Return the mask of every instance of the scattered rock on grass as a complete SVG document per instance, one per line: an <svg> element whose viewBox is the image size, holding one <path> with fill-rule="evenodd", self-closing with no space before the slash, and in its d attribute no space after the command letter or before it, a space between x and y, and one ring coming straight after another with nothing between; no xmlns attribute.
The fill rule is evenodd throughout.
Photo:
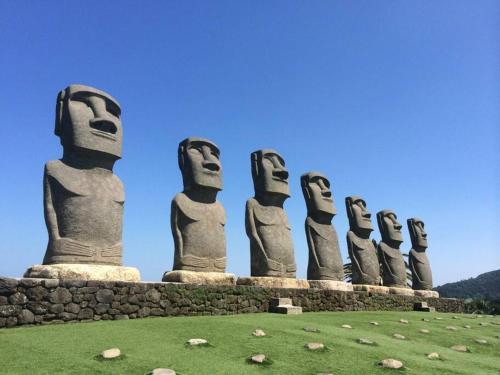
<svg viewBox="0 0 500 375"><path fill-rule="evenodd" d="M403 367L403 363L400 361L393 359L385 359L381 361L380 360L379 365L385 368L387 368L398 369Z"/></svg>
<svg viewBox="0 0 500 375"><path fill-rule="evenodd" d="M266 361L266 356L263 354L259 354L252 356L251 359L252 362L260 364L264 363L265 359Z"/></svg>
<svg viewBox="0 0 500 375"><path fill-rule="evenodd" d="M474 341L479 344L484 345L488 344L487 340L483 339L475 339Z"/></svg>
<svg viewBox="0 0 500 375"><path fill-rule="evenodd" d="M406 339L406 337L400 334L396 333L392 335L394 336L393 337L397 339L404 340Z"/></svg>
<svg viewBox="0 0 500 375"><path fill-rule="evenodd" d="M352 329L352 327L351 326L347 324L344 324L340 327L348 329Z"/></svg>
<svg viewBox="0 0 500 375"><path fill-rule="evenodd" d="M121 354L121 352L119 348L113 348L105 350L101 353L101 357L104 359L113 359L119 357Z"/></svg>
<svg viewBox="0 0 500 375"><path fill-rule="evenodd" d="M304 346L309 350L320 350L324 349L324 344L320 343L316 343L312 342L314 343L308 343Z"/></svg>
<svg viewBox="0 0 500 375"><path fill-rule="evenodd" d="M368 339L362 338L361 338L357 340L358 343L366 345L373 345L376 344L372 341Z"/></svg>
<svg viewBox="0 0 500 375"><path fill-rule="evenodd" d="M189 339L187 343L191 346L203 345L208 344L208 341L204 339L199 338L195 338L193 339Z"/></svg>
<svg viewBox="0 0 500 375"><path fill-rule="evenodd" d="M429 322L430 320L426 318L422 318L421 320L425 322Z"/></svg>
<svg viewBox="0 0 500 375"><path fill-rule="evenodd" d="M175 371L170 369L162 368L157 368L153 370L152 370L150 374L151 375L176 375Z"/></svg>
<svg viewBox="0 0 500 375"><path fill-rule="evenodd" d="M374 321L373 321L369 323L372 325L377 326L380 324L378 322Z"/></svg>
<svg viewBox="0 0 500 375"><path fill-rule="evenodd" d="M459 352L469 352L469 349L464 345L453 345L451 348L451 349L456 351Z"/></svg>
<svg viewBox="0 0 500 375"><path fill-rule="evenodd" d="M469 325L464 325L464 328L469 329L472 327Z"/></svg>
<svg viewBox="0 0 500 375"><path fill-rule="evenodd" d="M500 339L500 335L495 335L495 338Z"/></svg>
<svg viewBox="0 0 500 375"><path fill-rule="evenodd" d="M438 353L436 352L432 352L427 355L427 358L431 360L439 359L440 357Z"/></svg>
<svg viewBox="0 0 500 375"><path fill-rule="evenodd" d="M252 334L253 336L260 337L266 336L266 334L263 330L259 329L256 329Z"/></svg>
<svg viewBox="0 0 500 375"><path fill-rule="evenodd" d="M313 327L304 327L303 330L307 332L311 332L318 333L321 331L317 328Z"/></svg>
<svg viewBox="0 0 500 375"><path fill-rule="evenodd" d="M483 322L480 322L479 325L482 326L487 326L487 323Z"/></svg>
<svg viewBox="0 0 500 375"><path fill-rule="evenodd" d="M409 323L408 320L404 319L400 319L399 322L403 324L408 324Z"/></svg>
<svg viewBox="0 0 500 375"><path fill-rule="evenodd" d="M457 331L457 327L451 326L447 326L446 329L452 331Z"/></svg>
<svg viewBox="0 0 500 375"><path fill-rule="evenodd" d="M436 317L433 319L438 320L442 320L444 319L440 317Z"/></svg>
<svg viewBox="0 0 500 375"><path fill-rule="evenodd" d="M431 332L427 329L420 329L419 332L422 333L427 334Z"/></svg>

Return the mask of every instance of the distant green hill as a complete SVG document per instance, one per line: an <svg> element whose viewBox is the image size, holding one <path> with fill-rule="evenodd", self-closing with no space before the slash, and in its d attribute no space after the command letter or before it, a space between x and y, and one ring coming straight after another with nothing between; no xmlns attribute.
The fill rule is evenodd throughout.
<svg viewBox="0 0 500 375"><path fill-rule="evenodd" d="M434 290L438 291L442 297L467 298L478 298L496 301L500 301L500 270L496 270L490 272L484 273L474 278L452 283L448 283L438 287L434 288Z"/></svg>

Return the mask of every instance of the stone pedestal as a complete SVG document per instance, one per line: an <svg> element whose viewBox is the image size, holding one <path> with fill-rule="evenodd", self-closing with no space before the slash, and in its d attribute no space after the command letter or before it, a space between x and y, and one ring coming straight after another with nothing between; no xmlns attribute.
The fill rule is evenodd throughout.
<svg viewBox="0 0 500 375"><path fill-rule="evenodd" d="M435 312L435 308L433 307L428 306L428 303L426 302L418 302L414 304L414 311L431 312Z"/></svg>
<svg viewBox="0 0 500 375"><path fill-rule="evenodd" d="M237 281L237 285L256 286L268 288L280 288L301 289L305 289L309 288L309 281L302 279L289 278L271 277L239 277Z"/></svg>
<svg viewBox="0 0 500 375"><path fill-rule="evenodd" d="M292 305L292 300L289 298L271 298L269 306L269 312L274 313L287 314L291 314L295 315L298 314L302 314L302 307Z"/></svg>
<svg viewBox="0 0 500 375"><path fill-rule="evenodd" d="M133 267L114 266L106 265L82 264L52 264L48 265L35 265L31 267L25 272L24 277L29 278L58 279L96 280L107 281L124 281L135 282L140 281L140 273L138 269Z"/></svg>
<svg viewBox="0 0 500 375"><path fill-rule="evenodd" d="M353 285L342 281L326 280L308 280L308 281L310 288L320 289L327 290L349 291L353 292Z"/></svg>
<svg viewBox="0 0 500 375"><path fill-rule="evenodd" d="M409 288L391 287L389 287L389 294L405 295L410 296L414 296L415 294L413 290Z"/></svg>
<svg viewBox="0 0 500 375"><path fill-rule="evenodd" d="M205 285L236 285L236 276L230 273L214 272L200 272L180 270L176 270L167 272L163 275L162 282L173 282L190 284Z"/></svg>
<svg viewBox="0 0 500 375"><path fill-rule="evenodd" d="M437 291L427 290L414 290L414 295L416 296L420 296L426 298L439 298L439 294Z"/></svg>
<svg viewBox="0 0 500 375"><path fill-rule="evenodd" d="M353 284L353 290L355 291L359 291L368 292L372 294L389 294L389 288L384 286L375 285L361 284Z"/></svg>

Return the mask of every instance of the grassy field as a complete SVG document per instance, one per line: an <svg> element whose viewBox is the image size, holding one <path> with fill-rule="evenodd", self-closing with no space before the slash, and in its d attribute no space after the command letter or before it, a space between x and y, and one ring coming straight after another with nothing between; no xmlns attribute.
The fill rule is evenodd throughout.
<svg viewBox="0 0 500 375"><path fill-rule="evenodd" d="M307 313L295 316L271 314L251 314L232 316L164 318L57 325L8 329L0 330L0 374L145 374L157 367L173 368L179 375L202 374L317 374L322 372L336 374L389 374L393 373L416 374L500 374L500 326L492 324L500 318L458 315L455 320L451 314L407 312L339 312L335 313ZM96 355L110 347L120 347L124 358L108 361L97 360ZM402 361L406 367L402 370L382 369L376 363L385 358L393 358ZM272 363L267 366L251 364L246 360L256 353L265 353ZM206 338L211 346L188 348L184 343L191 338ZM321 352L311 352L303 347L307 342L322 342L328 349ZM460 343L470 348L470 353L455 352L449 347ZM257 328L261 328L267 333L267 337L255 337L250 334ZM360 337L375 341L375 346L362 345L356 342ZM425 355L437 351L443 359L430 361ZM319 328L319 333L303 331L304 326ZM406 336L407 340L399 340L392 337L395 332ZM486 339L488 344L477 344L474 339ZM428 328L429 334L418 333L420 328ZM448 331L447 326L457 326L457 331ZM352 329L340 328L344 324L352 325ZM400 318L408 320L408 324L399 323ZM379 326L371 325L370 321L377 321ZM469 330L463 325L471 325ZM422 318L430 319L426 323Z"/></svg>

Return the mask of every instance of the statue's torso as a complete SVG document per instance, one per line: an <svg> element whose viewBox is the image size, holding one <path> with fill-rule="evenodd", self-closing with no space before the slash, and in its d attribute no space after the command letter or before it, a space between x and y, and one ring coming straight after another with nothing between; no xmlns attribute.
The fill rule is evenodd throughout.
<svg viewBox="0 0 500 375"><path fill-rule="evenodd" d="M322 224L315 222L310 216L306 220L306 233L308 233L312 242L313 248L309 247L308 279L313 280L343 280L343 265L340 252L337 233L332 224Z"/></svg>
<svg viewBox="0 0 500 375"><path fill-rule="evenodd" d="M181 249L176 249L176 262L175 269L186 269L204 271L224 271L226 260L226 242L224 228L226 220L224 208L219 202L209 203L202 203L191 200L184 193L180 193L175 196L173 203L173 209L177 209L179 213L178 218L178 228L180 232L182 240L182 260L179 251Z"/></svg>
<svg viewBox="0 0 500 375"><path fill-rule="evenodd" d="M375 247L371 239L364 239L357 236L353 231L349 231L347 235L348 251L352 266L352 280L353 284L358 284L379 285L380 279L380 267Z"/></svg>
<svg viewBox="0 0 500 375"><path fill-rule="evenodd" d="M58 234L61 238L70 240L75 242L61 246L55 243L58 239L51 239L49 243L48 252L60 257L59 261L70 262L72 256L75 262L83 261L87 263L111 263L116 264L121 262L122 242L122 223L124 199L125 199L123 186L119 178L110 171L98 168L92 169L78 169L67 165L58 160L46 163L45 176L49 183L53 207L56 217ZM67 255L68 259L63 258Z"/></svg>
<svg viewBox="0 0 500 375"><path fill-rule="evenodd" d="M406 269L403 257L399 249L393 248L381 241L378 248L382 264L383 272L383 282L384 286L406 287Z"/></svg>
<svg viewBox="0 0 500 375"><path fill-rule="evenodd" d="M409 255L409 264L412 274L412 288L415 290L432 290L432 274L429 261L425 252L419 252L411 248Z"/></svg>

